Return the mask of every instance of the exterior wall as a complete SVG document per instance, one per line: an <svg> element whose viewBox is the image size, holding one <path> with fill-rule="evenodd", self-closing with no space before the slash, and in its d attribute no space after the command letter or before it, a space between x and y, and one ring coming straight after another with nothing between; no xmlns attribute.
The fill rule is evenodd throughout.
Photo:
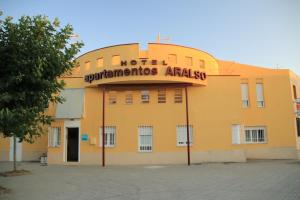
<svg viewBox="0 0 300 200"><path fill-rule="evenodd" d="M100 165L102 161L102 148L100 144L99 130L102 125L102 104L103 86L106 86L105 99L105 126L116 126L116 143L114 147L105 147L106 164L110 165L133 164L182 164L187 162L187 148L176 146L176 125L186 125L186 106L184 89L182 83L188 86L189 124L193 126L193 142L190 149L191 153L191 163L208 162L244 162L248 159L294 159L300 156L300 139L296 136L295 109L292 94L292 85L297 85L300 97L300 78L287 70L275 70L223 61L218 61L212 56L205 52L191 48L175 45L150 43L147 50L140 51L138 44L119 45L95 50L78 57L78 65L71 76L63 77L67 88L84 88L84 116L80 119L57 119L50 127L61 127L61 144L57 147L48 147L48 160L50 164L74 164L66 161L66 128L72 124L79 127L80 151L79 162L75 164L91 164ZM138 61L142 59L162 61L167 60L170 54L177 54L177 62L168 64L175 67L204 71L207 75L206 80L197 80L189 77L179 76L166 76L163 71L167 68L161 63L156 65L139 63L137 67L158 67L158 76L125 76L105 78L89 82L85 81L85 76L101 71L136 67L129 64L126 66L112 65L111 60L112 56L119 55L120 59L128 62L134 59ZM250 126L265 126L267 138L266 143L254 144L245 144L243 128L241 132L241 144L232 144L232 126L238 124L243 127ZM138 127L143 125L153 126L153 152L138 152ZM47 149L47 138L31 146L24 143L24 159L29 158ZM250 106L246 108L242 108L240 83L248 82ZM265 107L261 108L256 107L256 82L263 83ZM0 151L1 159L7 159L7 149L9 149L9 141L0 139ZM157 89L166 88L166 103L157 104ZM174 88L183 88L183 103L174 103ZM141 90L150 90L150 104L141 103ZM131 91L133 96L133 104L125 105L125 97L126 91ZM111 91L116 91L117 104L109 104L109 95ZM55 117L56 105L50 105L47 113ZM185 56L192 57L193 61L191 66L186 66ZM103 58L104 62L102 67L97 66L97 58ZM81 134L88 134L89 141L81 141ZM205 60L205 68L201 68L197 64L199 60ZM86 68L86 62L90 62L90 66Z"/></svg>
<svg viewBox="0 0 300 200"><path fill-rule="evenodd" d="M38 161L43 153L47 153L47 146L48 140L47 135L43 135L35 140L36 141L32 144L25 142L22 143L22 161ZM9 160L10 148L10 138L5 138L1 137L0 140L0 161L7 161Z"/></svg>

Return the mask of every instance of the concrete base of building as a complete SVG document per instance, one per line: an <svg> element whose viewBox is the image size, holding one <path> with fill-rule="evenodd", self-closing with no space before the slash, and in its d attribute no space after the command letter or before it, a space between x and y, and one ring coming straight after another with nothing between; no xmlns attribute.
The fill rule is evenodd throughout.
<svg viewBox="0 0 300 200"><path fill-rule="evenodd" d="M297 154L297 159L300 160L300 151L298 149Z"/></svg>
<svg viewBox="0 0 300 200"><path fill-rule="evenodd" d="M21 161L38 161L40 160L40 156L44 153L47 153L43 151L23 151L22 153L22 157ZM10 152L8 151L1 151L0 154L0 161L9 161L10 158L9 157Z"/></svg>
<svg viewBox="0 0 300 200"><path fill-rule="evenodd" d="M264 148L246 149L245 151L247 159L297 159L297 151L295 147L275 147L271 148Z"/></svg>
<svg viewBox="0 0 300 200"><path fill-rule="evenodd" d="M9 161L9 151L0 151L0 161Z"/></svg>
<svg viewBox="0 0 300 200"><path fill-rule="evenodd" d="M279 147L277 148L261 148L251 149L229 150L215 150L207 151L191 152L191 164L203 163L208 162L245 162L249 159L297 159L297 150L293 147ZM162 153L150 152L136 152L114 153L109 152L106 153L105 162L106 165L155 165L178 164L187 164L187 154L186 150L181 152L166 152ZM62 153L48 153L48 160L49 164L76 165L102 165L102 155L101 151L97 152L81 153L79 162L64 162ZM298 152L298 157L300 156L300 152Z"/></svg>

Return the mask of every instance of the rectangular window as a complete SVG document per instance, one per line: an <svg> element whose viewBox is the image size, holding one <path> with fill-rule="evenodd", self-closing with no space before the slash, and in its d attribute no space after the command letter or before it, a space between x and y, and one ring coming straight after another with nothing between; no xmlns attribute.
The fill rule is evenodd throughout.
<svg viewBox="0 0 300 200"><path fill-rule="evenodd" d="M91 68L91 63L92 62L88 61L86 62L85 63L85 70L90 70Z"/></svg>
<svg viewBox="0 0 300 200"><path fill-rule="evenodd" d="M111 91L108 93L109 97L109 104L116 104L117 102L117 95L115 91Z"/></svg>
<svg viewBox="0 0 300 200"><path fill-rule="evenodd" d="M293 85L293 95L294 99L297 99L297 89L295 85Z"/></svg>
<svg viewBox="0 0 300 200"><path fill-rule="evenodd" d="M297 136L300 137L300 118L296 118L297 134Z"/></svg>
<svg viewBox="0 0 300 200"><path fill-rule="evenodd" d="M113 147L115 146L116 136L116 127L114 126L105 126L105 138L104 143L105 147ZM99 146L102 146L102 128L101 126L99 133Z"/></svg>
<svg viewBox="0 0 300 200"><path fill-rule="evenodd" d="M264 107L265 104L264 103L263 87L263 84L261 83L256 83L256 91L257 107L260 107L258 108Z"/></svg>
<svg viewBox="0 0 300 200"><path fill-rule="evenodd" d="M265 127L245 127L245 143L266 143L266 132Z"/></svg>
<svg viewBox="0 0 300 200"><path fill-rule="evenodd" d="M205 67L205 61L201 59L199 61L199 67L204 69Z"/></svg>
<svg viewBox="0 0 300 200"><path fill-rule="evenodd" d="M48 142L48 146L51 147L59 147L61 143L61 128L59 127L51 127L50 129L49 127Z"/></svg>
<svg viewBox="0 0 300 200"><path fill-rule="evenodd" d="M188 66L192 66L193 64L192 57L190 57L186 56L185 59L185 64Z"/></svg>
<svg viewBox="0 0 300 200"><path fill-rule="evenodd" d="M97 68L99 68L103 67L103 58L98 58L97 61Z"/></svg>
<svg viewBox="0 0 300 200"><path fill-rule="evenodd" d="M242 105L243 108L248 108L249 106L249 101L248 88L248 84L246 83L242 83L241 86L242 103Z"/></svg>
<svg viewBox="0 0 300 200"><path fill-rule="evenodd" d="M141 103L149 103L150 101L150 95L148 90L142 90L141 93Z"/></svg>
<svg viewBox="0 0 300 200"><path fill-rule="evenodd" d="M185 125L178 125L176 126L177 140L177 146L187 146L187 126ZM189 136L190 146L192 145L193 137L193 126L191 125L189 125Z"/></svg>
<svg viewBox="0 0 300 200"><path fill-rule="evenodd" d="M166 90L164 89L158 89L158 103L166 103Z"/></svg>
<svg viewBox="0 0 300 200"><path fill-rule="evenodd" d="M114 65L120 65L121 60L119 55L115 55L113 56L112 57L111 64Z"/></svg>
<svg viewBox="0 0 300 200"><path fill-rule="evenodd" d="M129 105L133 103L133 96L131 92L129 92L125 94L125 104Z"/></svg>
<svg viewBox="0 0 300 200"><path fill-rule="evenodd" d="M139 126L138 129L138 133L139 151L142 152L151 152L152 150L152 144L153 130L152 126Z"/></svg>
<svg viewBox="0 0 300 200"><path fill-rule="evenodd" d="M175 89L174 98L174 103L182 103L182 89Z"/></svg>
<svg viewBox="0 0 300 200"><path fill-rule="evenodd" d="M232 144L240 144L241 142L240 137L241 125L237 124L233 125L232 126Z"/></svg>

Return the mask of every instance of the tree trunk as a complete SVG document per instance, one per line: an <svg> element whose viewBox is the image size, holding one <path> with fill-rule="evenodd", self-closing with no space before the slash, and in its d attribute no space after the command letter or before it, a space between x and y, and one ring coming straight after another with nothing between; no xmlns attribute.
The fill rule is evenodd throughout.
<svg viewBox="0 0 300 200"><path fill-rule="evenodd" d="M16 163L16 136L13 136L13 150L14 148L13 153L13 166L15 172L17 170Z"/></svg>

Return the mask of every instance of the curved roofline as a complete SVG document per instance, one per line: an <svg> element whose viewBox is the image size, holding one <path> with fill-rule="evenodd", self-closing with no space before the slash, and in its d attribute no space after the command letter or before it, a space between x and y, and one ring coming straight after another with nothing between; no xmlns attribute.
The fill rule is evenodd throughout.
<svg viewBox="0 0 300 200"><path fill-rule="evenodd" d="M218 59L217 59L211 54L205 51L195 48L181 45L166 43L156 43L150 42L152 43L148 43L148 45L151 44L164 45L168 45L181 47L190 49L202 52L207 54L213 58L218 61ZM127 43L123 44L120 44L107 46L95 49L84 53L76 58L77 59L89 53L100 50L113 47L121 46L132 45L137 45L135 44L139 45L141 43Z"/></svg>
<svg viewBox="0 0 300 200"><path fill-rule="evenodd" d="M120 46L132 45L137 44L139 45L139 43L128 43L124 44L112 45L99 48L89 51L86 52L76 58L77 59L89 53L103 49L108 48Z"/></svg>
<svg viewBox="0 0 300 200"><path fill-rule="evenodd" d="M181 45L166 43L147 43L149 44L153 44L164 45L168 45L182 47L195 50L203 52L209 55L215 59L216 60L217 60L213 55L205 51L195 48Z"/></svg>

